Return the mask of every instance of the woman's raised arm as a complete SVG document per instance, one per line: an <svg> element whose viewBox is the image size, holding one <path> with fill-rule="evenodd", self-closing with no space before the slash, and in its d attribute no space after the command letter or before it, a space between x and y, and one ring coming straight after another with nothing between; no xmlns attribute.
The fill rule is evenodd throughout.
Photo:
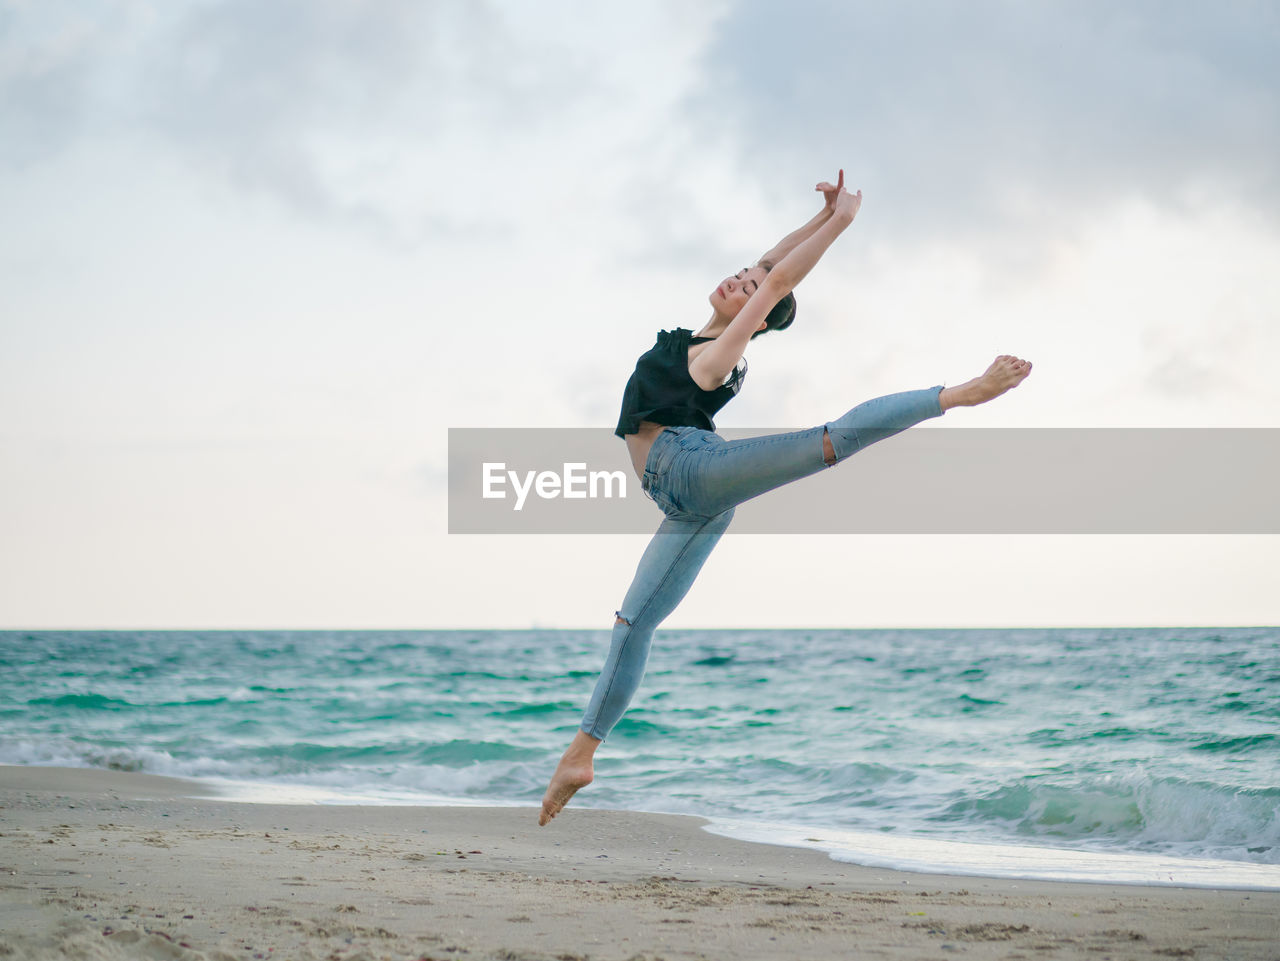
<svg viewBox="0 0 1280 961"><path fill-rule="evenodd" d="M824 193L825 205L809 222L786 236L760 258L757 264L767 264L771 267L779 262L797 246L810 237L831 217L835 209L836 200L845 183L842 168L838 174L838 182L835 186L825 181L816 185L815 190Z"/></svg>
<svg viewBox="0 0 1280 961"><path fill-rule="evenodd" d="M805 277L835 240L853 221L861 205L861 191L852 196L840 188L832 216L778 262L736 316L716 339L699 353L690 363L690 373L696 383L708 390L719 385L740 360L752 335L757 331L775 305Z"/></svg>
<svg viewBox="0 0 1280 961"><path fill-rule="evenodd" d="M752 307L758 296L768 288L773 288L769 295L772 300L768 307L764 307L758 321L764 319L774 304L797 286L815 265L836 238L852 223L860 208L862 197L860 189L855 195L840 188L831 218L778 262L766 277L760 288L747 303L739 314L730 324L729 329Z"/></svg>

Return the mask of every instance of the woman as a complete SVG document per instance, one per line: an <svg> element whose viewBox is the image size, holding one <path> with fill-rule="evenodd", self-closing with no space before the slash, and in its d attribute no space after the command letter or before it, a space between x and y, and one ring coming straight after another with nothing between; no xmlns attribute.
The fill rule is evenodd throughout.
<svg viewBox="0 0 1280 961"><path fill-rule="evenodd" d="M826 200L823 210L807 224L786 237L754 266L725 279L709 297L714 314L696 337L684 328L659 333L657 345L641 357L625 391L617 435L624 437L642 488L667 515L644 553L614 625L610 652L575 738L562 757L544 797L540 817L542 826L555 817L576 791L593 781L593 753L622 715L641 681L653 631L683 598L741 502L835 464L856 451L955 406L972 406L989 401L1017 385L1030 373L1031 363L1008 355L997 357L984 374L955 388L934 387L880 397L857 406L835 421L805 430L727 442L714 433L713 415L738 392L745 374L744 350L751 339L768 330L786 329L795 315L794 289L859 212L862 194L845 191L841 170L837 185L818 184Z"/></svg>

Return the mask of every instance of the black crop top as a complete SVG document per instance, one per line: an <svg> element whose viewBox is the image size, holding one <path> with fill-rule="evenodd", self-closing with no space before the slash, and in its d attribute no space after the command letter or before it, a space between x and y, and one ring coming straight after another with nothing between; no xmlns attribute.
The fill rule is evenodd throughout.
<svg viewBox="0 0 1280 961"><path fill-rule="evenodd" d="M700 388L688 371L688 349L691 344L709 341L715 338L694 337L691 330L678 327L674 331L659 330L654 347L641 355L624 390L621 411L615 434L620 437L638 432L641 420L672 426L693 426L708 430L715 430L712 418L740 389L746 373L746 363L744 358L723 385L709 392Z"/></svg>

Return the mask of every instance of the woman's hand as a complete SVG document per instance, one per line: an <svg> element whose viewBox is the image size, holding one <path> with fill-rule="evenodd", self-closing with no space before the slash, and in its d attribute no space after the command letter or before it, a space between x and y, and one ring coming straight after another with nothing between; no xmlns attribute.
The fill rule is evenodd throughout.
<svg viewBox="0 0 1280 961"><path fill-rule="evenodd" d="M838 193L835 203L834 211L835 215L845 215L850 223L857 216L862 200L862 195L860 189L854 194L850 194L841 187Z"/></svg>
<svg viewBox="0 0 1280 961"><path fill-rule="evenodd" d="M815 190L823 192L825 201L825 209L832 212L835 211L837 199L839 194L844 188L844 181L843 170L841 169L838 175L838 183L834 186L828 182L822 182L816 185Z"/></svg>
<svg viewBox="0 0 1280 961"><path fill-rule="evenodd" d="M759 264L777 265L799 245L814 235L822 226L830 221L835 214L840 195L845 193L843 170L839 170L837 185L824 182L817 184L815 189L823 194L825 201L824 206L809 222L786 236L760 258ZM856 200L860 204L860 193ZM856 206L852 213L856 214Z"/></svg>

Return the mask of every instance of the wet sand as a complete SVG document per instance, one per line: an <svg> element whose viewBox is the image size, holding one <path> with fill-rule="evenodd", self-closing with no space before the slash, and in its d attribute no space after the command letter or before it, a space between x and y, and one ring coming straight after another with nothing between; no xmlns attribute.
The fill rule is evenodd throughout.
<svg viewBox="0 0 1280 961"><path fill-rule="evenodd" d="M962 958L971 959L1280 959L1280 893L1019 881L904 873L839 863L816 851L741 842L707 833L698 818L569 808L546 828L537 827L537 808L405 807L251 804L192 799L210 790L202 783L111 771L0 766L0 959L169 959L489 959L546 961L693 959Z"/></svg>

